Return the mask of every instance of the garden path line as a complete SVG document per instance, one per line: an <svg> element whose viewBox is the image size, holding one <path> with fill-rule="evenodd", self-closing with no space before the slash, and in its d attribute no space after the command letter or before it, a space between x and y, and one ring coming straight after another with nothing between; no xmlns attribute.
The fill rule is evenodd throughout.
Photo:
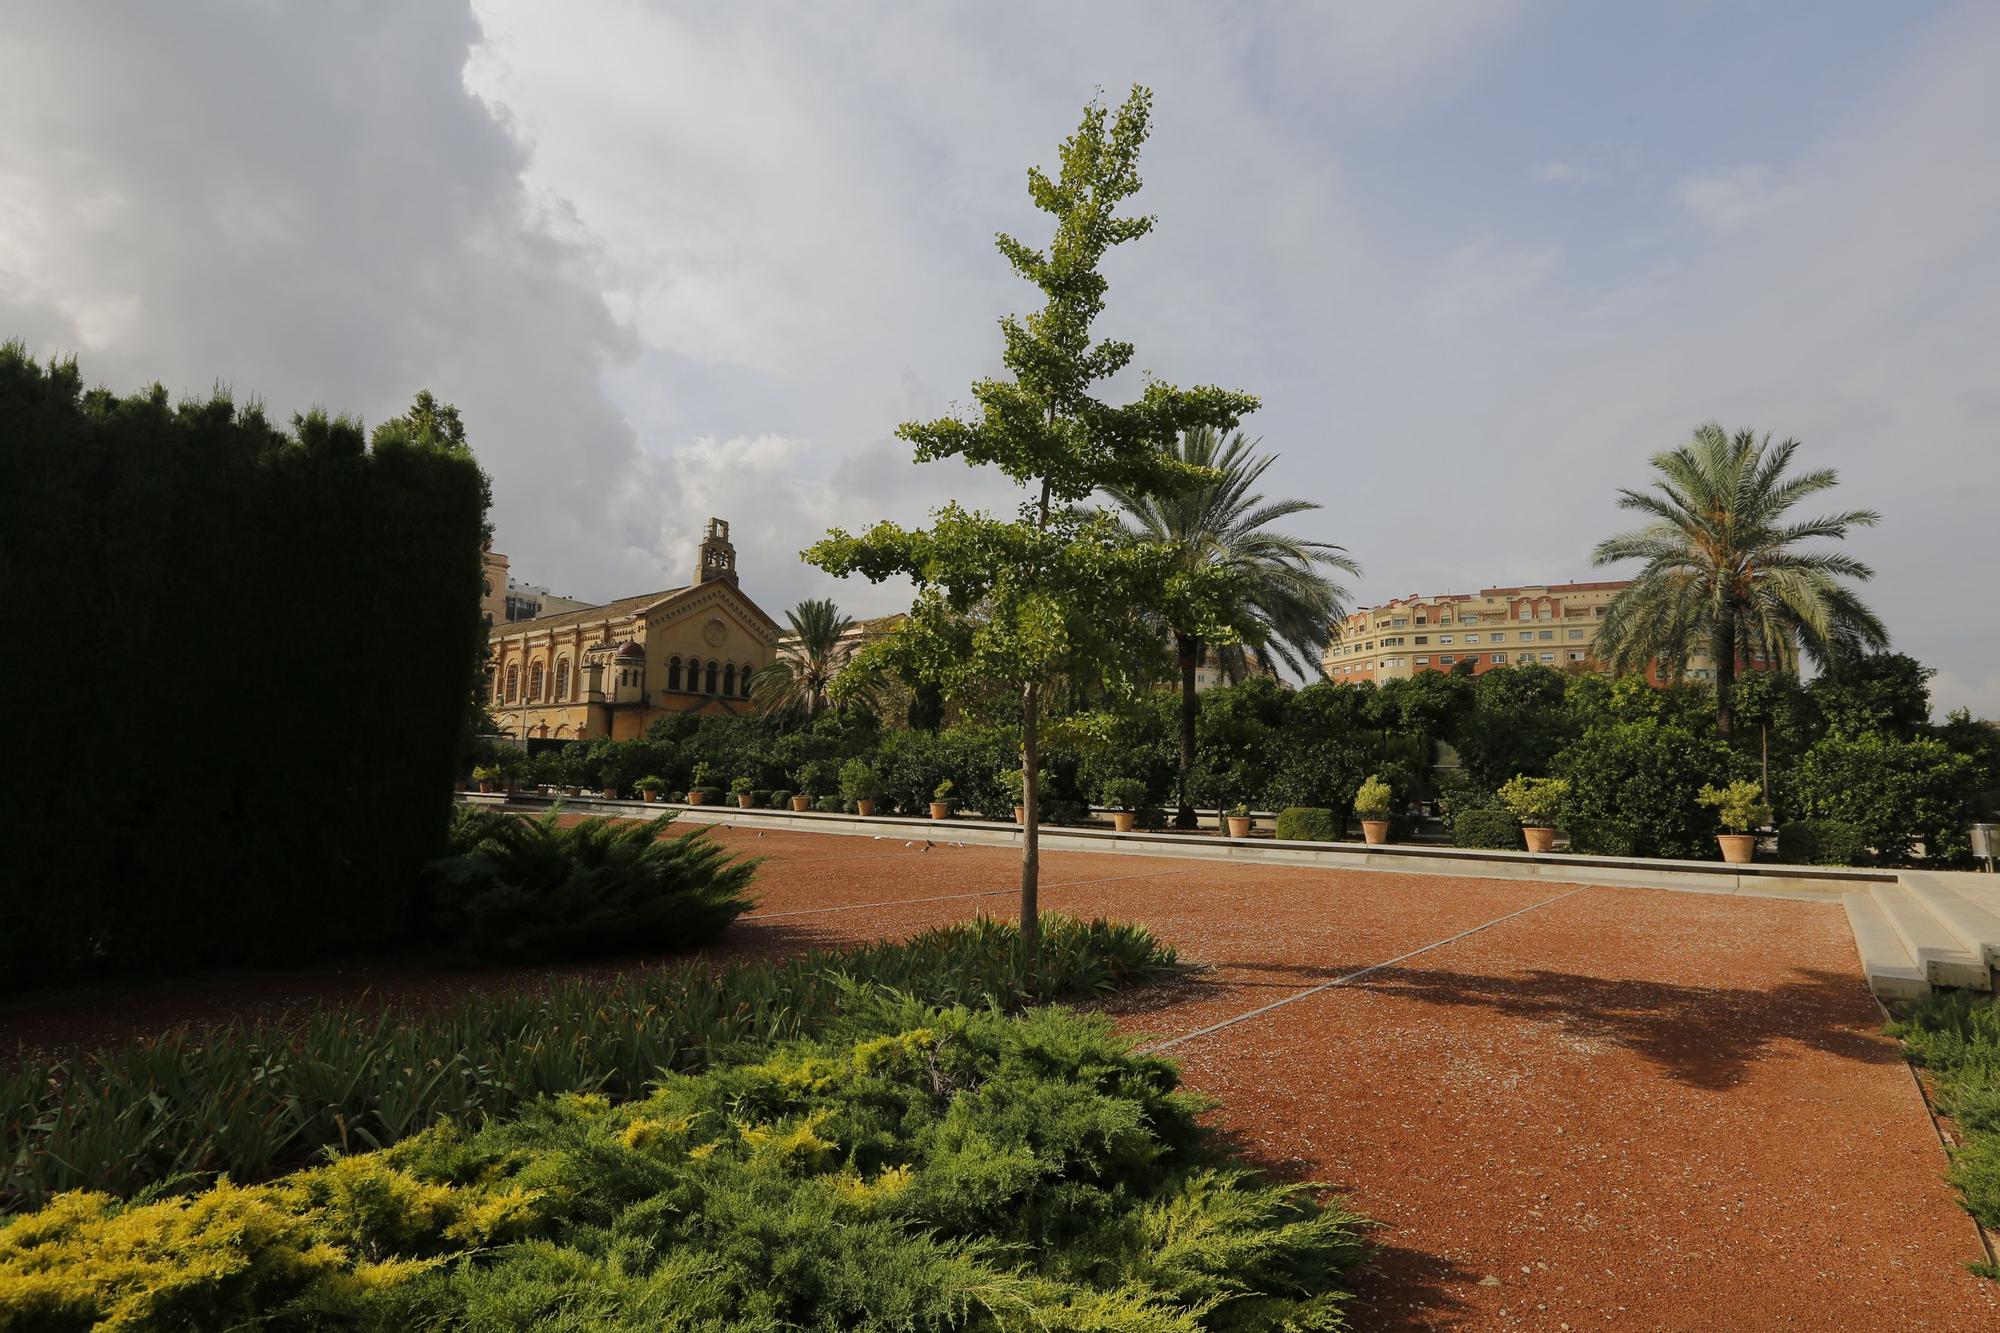
<svg viewBox="0 0 2000 1333"><path fill-rule="evenodd" d="M904 899L840 905L831 907L767 913L747 914L737 919L744 921L768 920L801 916L848 912L874 908L922 904L1016 894L1021 890L1016 884L997 889ZM1182 866L1157 871L1047 883L1040 886L1044 890L1156 877L1185 872Z"/></svg>
<svg viewBox="0 0 2000 1333"><path fill-rule="evenodd" d="M1591 886L1579 886L1538 902L1514 910L1460 932L1283 998L1257 1007L1189 1033L1139 1047L1142 1053L1158 1053L1250 1020L1297 1002L1342 986L1407 960L1464 939L1519 916L1533 912L1584 891Z"/></svg>

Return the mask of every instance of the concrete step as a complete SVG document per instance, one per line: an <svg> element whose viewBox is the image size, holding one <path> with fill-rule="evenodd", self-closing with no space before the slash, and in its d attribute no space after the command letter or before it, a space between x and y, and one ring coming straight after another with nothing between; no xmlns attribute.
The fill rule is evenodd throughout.
<svg viewBox="0 0 2000 1333"><path fill-rule="evenodd" d="M1973 955L1927 907L1899 883L1877 883L1869 891L1911 959L1925 974L1931 985L1985 991L1992 990L1992 972L1983 957Z"/></svg>
<svg viewBox="0 0 2000 1333"><path fill-rule="evenodd" d="M1967 951L1991 967L2000 965L2000 915L1970 893L1961 891L1932 875L1918 872L1906 872L1901 877L1902 885L1943 924Z"/></svg>
<svg viewBox="0 0 2000 1333"><path fill-rule="evenodd" d="M1915 963L1879 905L1869 893L1854 892L1843 895L1843 901L1869 986L1881 1001L1920 999L1930 995L1932 988L1925 971Z"/></svg>

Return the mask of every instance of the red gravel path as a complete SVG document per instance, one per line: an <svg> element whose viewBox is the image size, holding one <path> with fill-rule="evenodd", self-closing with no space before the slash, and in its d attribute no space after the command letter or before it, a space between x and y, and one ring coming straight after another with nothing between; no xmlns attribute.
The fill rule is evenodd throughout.
<svg viewBox="0 0 2000 1333"><path fill-rule="evenodd" d="M1064 852L1044 855L1044 910L1143 921L1195 966L1186 981L1120 997L1110 1006L1135 1033L1170 1041L1486 924L1486 929L1170 1049L1193 1087L1223 1099L1217 1122L1274 1169L1332 1184L1383 1225L1380 1270L1364 1282L1362 1327L1409 1329L1979 1329L2000 1327L1996 1288L1964 1271L1979 1243L1942 1179L1944 1158L1917 1091L1865 987L1838 905L1359 871L1326 871ZM1013 915L1015 851L733 828L722 839L766 855L757 912L736 925L720 954L747 957L898 935L977 914ZM285 974L240 974L43 1001L0 1014L0 1042L56 1039L377 990L414 1003L473 987L518 983L525 974L442 974L414 962Z"/></svg>

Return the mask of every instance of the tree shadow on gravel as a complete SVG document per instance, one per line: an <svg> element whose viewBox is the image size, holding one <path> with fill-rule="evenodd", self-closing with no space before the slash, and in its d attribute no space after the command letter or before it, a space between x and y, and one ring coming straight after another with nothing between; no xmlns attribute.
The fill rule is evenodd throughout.
<svg viewBox="0 0 2000 1333"><path fill-rule="evenodd" d="M1747 1067L1776 1042L1793 1042L1813 1050L1868 1064L1896 1063L1903 1058L1893 1045L1874 1035L1871 1016L1858 1012L1857 979L1844 973L1800 969L1796 979L1762 987L1738 988L1602 978L1541 969L1498 975L1429 969L1391 968L1352 984L1352 988L1436 1005L1474 1006L1555 1028L1574 1041L1610 1043L1636 1053L1682 1084L1723 1091L1741 1082Z"/></svg>

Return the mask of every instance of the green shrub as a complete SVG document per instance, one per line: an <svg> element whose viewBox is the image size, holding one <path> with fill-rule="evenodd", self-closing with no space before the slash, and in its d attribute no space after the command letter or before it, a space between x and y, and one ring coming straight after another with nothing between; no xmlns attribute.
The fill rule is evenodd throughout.
<svg viewBox="0 0 2000 1333"><path fill-rule="evenodd" d="M447 1122L396 1146L248 1188L223 1183L197 1196L122 1207L101 1195L76 1195L0 1229L0 1324L78 1328L121 1316L136 1325L208 1328L251 1326L657 1329L663 1327L1159 1329L1344 1326L1350 1273L1366 1255L1362 1220L1306 1185L1274 1185L1232 1163L1198 1120L1207 1103L1180 1091L1172 1065L1134 1052L1109 1019L1047 1008L1018 1017L875 997L824 1039L749 1051L696 1075L667 1076L645 1099L617 1108L592 1095L564 1095L469 1132Z"/></svg>
<svg viewBox="0 0 2000 1333"><path fill-rule="evenodd" d="M770 805L772 793L766 790L752 790L749 794L751 808L765 808Z"/></svg>
<svg viewBox="0 0 2000 1333"><path fill-rule="evenodd" d="M1887 1030L1903 1040L1908 1054L1931 1073L1941 1111L1955 1120L1964 1140L1952 1153L1951 1182L1960 1190L1964 1206L1985 1228L2000 1230L2000 1007L1991 996L1957 991L1941 992L1907 1007Z"/></svg>
<svg viewBox="0 0 2000 1333"><path fill-rule="evenodd" d="M1639 857L1640 831L1637 825L1629 821L1591 816L1576 816L1564 821L1570 840L1569 851L1579 854L1622 857Z"/></svg>
<svg viewBox="0 0 2000 1333"><path fill-rule="evenodd" d="M768 803L771 808L782 810L790 810L793 794L790 790L779 789L773 791L769 794Z"/></svg>
<svg viewBox="0 0 2000 1333"><path fill-rule="evenodd" d="M1794 820L1781 825L1778 831L1778 860L1785 863L1831 866L1865 866L1874 863L1865 832L1859 826L1839 820Z"/></svg>
<svg viewBox="0 0 2000 1333"><path fill-rule="evenodd" d="M242 1183L308 1163L327 1149L356 1150L391 1144L448 1117L467 1124L505 1114L541 1095L570 1091L597 1092L616 1100L637 1096L664 1072L700 1069L718 1052L746 1043L775 1043L823 1031L877 988L893 988L932 1004L1015 1007L1029 997L1020 933L1011 925L983 919L842 953L807 952L780 963L737 964L718 970L704 960L605 977L561 979L528 989L475 995L441 1008L413 1013L369 1003L320 1006L302 1020L246 1020L215 1028L178 1027L152 1038L60 1057L23 1054L0 1069L0 1211L38 1205L60 1191L87 1189L128 1193L169 1181L205 1182L224 1172ZM1155 979L1173 964L1173 953L1139 928L1043 916L1042 997L1088 995Z"/></svg>
<svg viewBox="0 0 2000 1333"><path fill-rule="evenodd" d="M1763 800L1762 789L1757 782L1747 779L1738 779L1722 787L1706 784L1697 794L1697 803L1716 809L1719 825L1724 832L1740 834L1752 832L1769 824L1772 819L1772 808Z"/></svg>
<svg viewBox="0 0 2000 1333"><path fill-rule="evenodd" d="M1456 812L1452 827L1453 845L1463 848L1521 850L1523 843L1520 820L1508 809L1466 809Z"/></svg>
<svg viewBox="0 0 2000 1333"><path fill-rule="evenodd" d="M1562 779L1515 775L1500 786L1498 793L1499 799L1521 825L1535 827L1554 827L1559 823L1570 791L1570 783Z"/></svg>
<svg viewBox="0 0 2000 1333"><path fill-rule="evenodd" d="M1795 772L1792 788L1796 814L1811 820L1835 820L1856 826L1882 859L1907 862L1921 842L1929 859L1958 860L1969 856L1969 827L1978 813L1978 772L1972 760L1934 739L1902 740L1875 734L1856 737L1828 736L1807 749Z"/></svg>
<svg viewBox="0 0 2000 1333"><path fill-rule="evenodd" d="M737 776L732 780L729 789L730 794L734 796L748 795L757 789L755 779L747 775Z"/></svg>
<svg viewBox="0 0 2000 1333"><path fill-rule="evenodd" d="M1571 783L1560 821L1564 827L1595 820L1626 823L1633 831L1633 856L1716 860L1720 857L1714 813L1698 803L1697 794L1704 785L1729 781L1742 761L1712 733L1695 731L1680 723L1650 716L1634 721L1592 726L1555 758L1555 774Z"/></svg>
<svg viewBox="0 0 2000 1333"><path fill-rule="evenodd" d="M826 813L843 813L847 807L840 797L832 795L818 797L814 804L814 809L819 812Z"/></svg>
<svg viewBox="0 0 2000 1333"><path fill-rule="evenodd" d="M1344 822L1333 810L1321 807L1296 806L1285 809L1278 814L1275 825L1275 837L1280 840L1292 840L1326 842L1340 841L1345 833Z"/></svg>
<svg viewBox="0 0 2000 1333"><path fill-rule="evenodd" d="M717 805L724 803L725 793L722 788L714 786L698 786L692 790L698 792L704 804Z"/></svg>
<svg viewBox="0 0 2000 1333"><path fill-rule="evenodd" d="M860 757L848 761L841 769L839 783L841 796L851 802L879 799L883 794L883 782L880 774L873 765Z"/></svg>
<svg viewBox="0 0 2000 1333"><path fill-rule="evenodd" d="M538 960L641 951L675 951L705 944L751 905L745 896L757 861L734 859L701 828L671 839L662 836L674 815L643 822L592 817L565 829L553 810L535 821L493 810L462 806L454 825L452 855L434 864L428 902L429 925L440 940L484 960Z"/></svg>
<svg viewBox="0 0 2000 1333"><path fill-rule="evenodd" d="M1376 775L1370 774L1359 786L1353 804L1356 816L1364 820L1385 820L1389 818L1393 802L1392 790L1389 784Z"/></svg>
<svg viewBox="0 0 2000 1333"><path fill-rule="evenodd" d="M1131 777L1112 777L1099 784L1099 799L1105 805L1120 811L1135 811L1147 801L1148 791L1145 782Z"/></svg>

